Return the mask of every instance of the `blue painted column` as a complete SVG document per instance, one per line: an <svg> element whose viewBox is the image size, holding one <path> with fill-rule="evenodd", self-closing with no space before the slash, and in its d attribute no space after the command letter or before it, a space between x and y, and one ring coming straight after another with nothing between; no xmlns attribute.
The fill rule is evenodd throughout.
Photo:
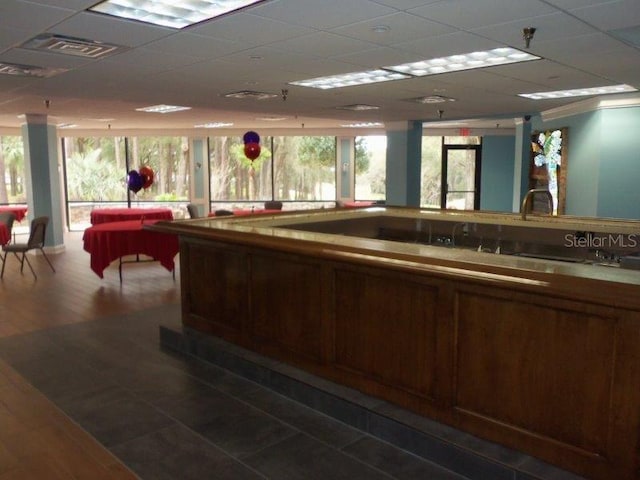
<svg viewBox="0 0 640 480"><path fill-rule="evenodd" d="M523 198L528 190L529 180L529 168L531 145L532 123L530 119L526 121L524 118L517 121L516 122L514 165L513 203L512 206L513 212L519 212Z"/></svg>
<svg viewBox="0 0 640 480"><path fill-rule="evenodd" d="M387 130L386 175L386 201L388 205L420 207L420 204L422 121L410 121L408 122L394 122L386 124Z"/></svg>
<svg viewBox="0 0 640 480"><path fill-rule="evenodd" d="M48 216L50 220L47 232L45 245L54 253L64 250L62 210L61 177L62 168L59 163L58 144L56 126L47 124L47 115L31 114L26 114L26 123L22 127L22 133L24 146L27 200L29 221L40 216Z"/></svg>

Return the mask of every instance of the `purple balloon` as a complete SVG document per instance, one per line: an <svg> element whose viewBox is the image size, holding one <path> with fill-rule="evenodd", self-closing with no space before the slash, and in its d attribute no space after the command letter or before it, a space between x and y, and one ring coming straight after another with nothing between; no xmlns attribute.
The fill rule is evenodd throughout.
<svg viewBox="0 0 640 480"><path fill-rule="evenodd" d="M140 174L136 170L132 170L128 172L127 184L129 189L135 193L139 192L143 187L144 181Z"/></svg>
<svg viewBox="0 0 640 480"><path fill-rule="evenodd" d="M243 138L245 145L253 143L258 144L260 143L260 138L258 134L253 131L249 131L244 134Z"/></svg>

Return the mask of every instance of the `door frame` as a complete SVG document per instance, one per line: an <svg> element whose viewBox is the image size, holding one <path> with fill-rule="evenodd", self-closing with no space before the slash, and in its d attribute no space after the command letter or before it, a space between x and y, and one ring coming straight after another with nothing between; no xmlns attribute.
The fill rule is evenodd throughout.
<svg viewBox="0 0 640 480"><path fill-rule="evenodd" d="M473 150L475 154L474 187L474 210L479 210L480 206L481 175L482 153L482 144L445 144L443 136L442 146L441 165L441 188L440 209L446 209L446 203L448 191L448 184L447 180L448 172L448 152L451 150Z"/></svg>

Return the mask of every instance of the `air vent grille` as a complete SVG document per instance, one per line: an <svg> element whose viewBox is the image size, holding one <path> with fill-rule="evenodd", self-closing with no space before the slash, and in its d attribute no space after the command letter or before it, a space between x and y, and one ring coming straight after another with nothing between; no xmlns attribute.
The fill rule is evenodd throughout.
<svg viewBox="0 0 640 480"><path fill-rule="evenodd" d="M66 69L58 68L48 68L35 66L6 63L0 63L0 74L6 75L23 76L43 78L47 78L67 71Z"/></svg>
<svg viewBox="0 0 640 480"><path fill-rule="evenodd" d="M44 51L61 54L93 59L105 57L127 49L126 47L84 39L51 34L44 34L33 38L22 45L25 48Z"/></svg>

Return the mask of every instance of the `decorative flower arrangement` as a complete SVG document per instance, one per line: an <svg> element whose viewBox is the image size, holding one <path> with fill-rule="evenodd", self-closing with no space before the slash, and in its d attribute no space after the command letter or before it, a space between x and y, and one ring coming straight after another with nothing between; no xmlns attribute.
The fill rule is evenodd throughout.
<svg viewBox="0 0 640 480"><path fill-rule="evenodd" d="M547 131L538 135L537 142L531 142L532 148L535 155L534 160L535 167L541 167L546 166L548 173L548 187L553 199L553 214L557 213L558 203L558 188L557 169L561 164L562 135L561 130L555 130L551 132Z"/></svg>
<svg viewBox="0 0 640 480"><path fill-rule="evenodd" d="M534 162L537 167L547 165L550 171L555 169L558 165L561 165L561 156L562 138L560 130L555 130L552 132L540 133L538 137L537 144L532 142L532 149L537 154L534 158Z"/></svg>

